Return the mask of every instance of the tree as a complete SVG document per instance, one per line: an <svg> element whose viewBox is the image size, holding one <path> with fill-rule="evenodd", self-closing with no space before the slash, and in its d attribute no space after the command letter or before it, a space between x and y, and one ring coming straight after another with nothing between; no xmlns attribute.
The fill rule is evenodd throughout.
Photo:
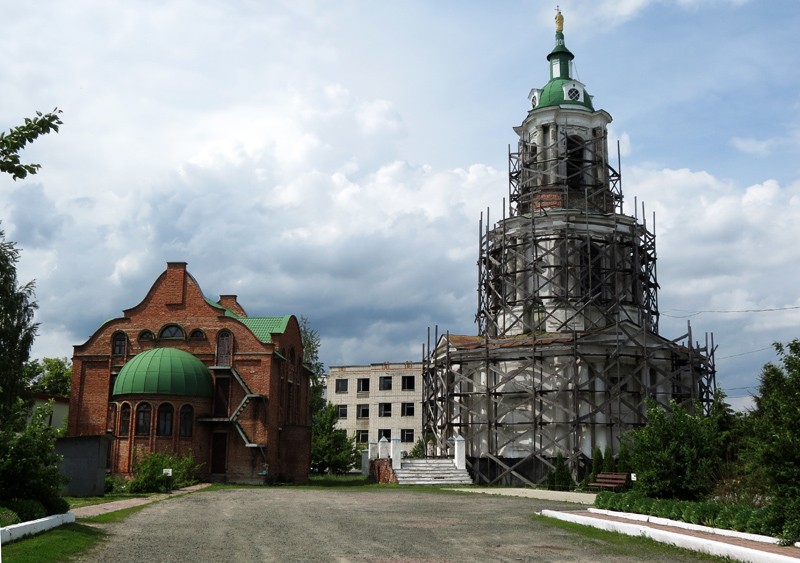
<svg viewBox="0 0 800 563"><path fill-rule="evenodd" d="M69 397L71 389L72 363L67 357L61 358L44 358L41 360L34 360L27 362L25 368L27 372L27 377L31 383L31 390L35 392L40 392L62 397Z"/></svg>
<svg viewBox="0 0 800 563"><path fill-rule="evenodd" d="M335 428L338 420L338 409L336 405L328 404L322 409L312 421L312 433L311 470L317 473L332 473L339 474L347 472L353 465L354 461L358 455L354 437L348 437L345 430Z"/></svg>
<svg viewBox="0 0 800 563"><path fill-rule="evenodd" d="M670 402L670 411L652 401L648 406L646 426L632 430L623 437L631 451L631 464L637 476L636 488L647 496L659 498L675 498L685 500L697 500L712 490L720 463L719 449L712 420L702 415L693 415L675 401ZM702 412L698 405L695 412Z"/></svg>
<svg viewBox="0 0 800 563"><path fill-rule="evenodd" d="M573 490L575 487L575 483L563 456L562 452L559 451L556 457L553 469L550 470L546 478L547 485L549 490Z"/></svg>
<svg viewBox="0 0 800 563"><path fill-rule="evenodd" d="M29 174L36 174L42 165L37 164L22 164L18 153L40 136L53 131L58 132L59 126L63 124L59 116L62 112L56 108L51 112L46 114L37 111L34 118L25 118L24 124L10 129L8 133L0 132L0 172L10 174L14 180L23 179Z"/></svg>
<svg viewBox="0 0 800 563"><path fill-rule="evenodd" d="M775 343L775 348L780 358L781 366L769 362L763 367L758 393L755 399L756 407L750 418L753 430L750 455L752 471L757 472L767 484L771 508L777 524L782 527L784 537L796 541L800 538L800 340L795 339L786 345Z"/></svg>
<svg viewBox="0 0 800 563"><path fill-rule="evenodd" d="M324 381L324 364L320 361L319 356L320 338L317 332L310 327L310 322L305 316L301 316L300 323L300 327L304 351L304 363L312 373L311 377L310 410L312 421L316 415L325 405L325 400L323 399Z"/></svg>
<svg viewBox="0 0 800 563"><path fill-rule="evenodd" d="M20 408L6 425L0 425L0 505L4 501L18 499L35 500L42 503L49 514L66 511L60 498L60 490L64 480L59 471L60 456L55 453L54 444L60 430L50 426L48 420L52 411L50 405L43 405L34 409L30 419L26 425L26 410Z"/></svg>
<svg viewBox="0 0 800 563"><path fill-rule="evenodd" d="M800 489L800 340L795 339L787 345L775 344L776 350L781 359L782 367L768 362L762 370L758 395L755 399L756 407L753 414L753 423L756 439L756 458L759 465L765 469L764 475L774 489Z"/></svg>
<svg viewBox="0 0 800 563"><path fill-rule="evenodd" d="M19 259L19 252L13 242L6 241L4 232L0 229L0 501L27 500L38 501L44 505L48 513L64 512L70 507L60 497L61 479L58 467L60 456L55 453L54 447L58 432L47 423L51 410L51 405L43 405L30 412L29 387L29 372L25 367L38 327L33 318L37 306L34 300L34 282L18 285L16 265ZM52 113L43 115L38 111L35 119L26 119L23 125L10 130L8 134L0 133L0 172L10 174L15 180L37 172L40 164L21 164L18 153L39 136L57 130L61 123L57 107Z"/></svg>
<svg viewBox="0 0 800 563"><path fill-rule="evenodd" d="M19 252L13 242L6 241L2 230L0 230L0 427L5 427L17 419L16 415L29 403L29 390L24 365L27 361L38 329L38 324L33 321L36 304L34 300L34 282L19 286L17 281L16 264L19 259Z"/></svg>
<svg viewBox="0 0 800 563"><path fill-rule="evenodd" d="M589 477L589 482L593 482L597 479L597 475L603 472L603 450L600 449L600 446L595 446L592 452L592 471Z"/></svg>
<svg viewBox="0 0 800 563"><path fill-rule="evenodd" d="M311 372L311 385L310 402L312 444L311 451L311 470L317 473L344 473L351 468L358 454L354 436L349 438L345 430L336 428L338 417L337 405L327 404L323 397L325 373L323 364L319 358L320 337L317 332L311 328L309 320L302 315L300 322L304 351L304 362Z"/></svg>

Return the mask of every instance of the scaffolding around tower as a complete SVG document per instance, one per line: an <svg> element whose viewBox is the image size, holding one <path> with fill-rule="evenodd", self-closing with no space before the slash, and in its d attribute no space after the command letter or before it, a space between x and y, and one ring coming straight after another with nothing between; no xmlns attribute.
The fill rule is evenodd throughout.
<svg viewBox="0 0 800 563"><path fill-rule="evenodd" d="M636 217L622 212L621 174L608 164L605 127L595 127L584 137L572 134L568 122L538 131L538 146L521 130L517 151L509 153L509 208L493 227L488 214L479 223L478 302L476 317L479 335L471 336L433 333L423 350L423 427L437 455L447 453L448 439L460 434L466 441L468 465L477 484L541 484L560 452L578 480L589 470L595 447L618 453L621 434L644 424L649 399L668 408L673 400L691 409L709 410L715 389L713 334L697 343L688 324L686 334L673 340L659 336L655 235Z"/></svg>

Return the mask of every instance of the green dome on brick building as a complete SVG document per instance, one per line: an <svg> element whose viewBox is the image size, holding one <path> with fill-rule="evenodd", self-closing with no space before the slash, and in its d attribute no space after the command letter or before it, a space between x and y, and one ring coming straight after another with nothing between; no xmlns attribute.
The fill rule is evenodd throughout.
<svg viewBox="0 0 800 563"><path fill-rule="evenodd" d="M213 393L213 382L208 369L203 362L193 355L185 351L173 348L156 348L137 355L122 368L114 384L112 395L141 394L176 395L199 397L211 397Z"/></svg>

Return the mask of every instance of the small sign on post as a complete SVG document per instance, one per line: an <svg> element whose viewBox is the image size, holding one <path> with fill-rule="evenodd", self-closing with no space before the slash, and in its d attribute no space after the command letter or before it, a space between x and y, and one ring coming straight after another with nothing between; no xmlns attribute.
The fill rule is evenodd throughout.
<svg viewBox="0 0 800 563"><path fill-rule="evenodd" d="M164 477L164 483L165 493L171 492L172 488L172 468L163 468L162 473Z"/></svg>
<svg viewBox="0 0 800 563"><path fill-rule="evenodd" d="M637 479L637 477L635 473L631 473L631 481L634 481L634 483Z"/></svg>

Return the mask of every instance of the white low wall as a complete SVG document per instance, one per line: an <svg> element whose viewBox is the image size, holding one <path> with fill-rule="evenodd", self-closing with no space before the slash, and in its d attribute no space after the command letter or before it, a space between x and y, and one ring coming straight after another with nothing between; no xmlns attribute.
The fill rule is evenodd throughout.
<svg viewBox="0 0 800 563"><path fill-rule="evenodd" d="M71 512L66 512L68 513L55 515L31 521L0 528L0 543L6 544L26 536L36 534L59 526L63 524L75 522L75 515Z"/></svg>

